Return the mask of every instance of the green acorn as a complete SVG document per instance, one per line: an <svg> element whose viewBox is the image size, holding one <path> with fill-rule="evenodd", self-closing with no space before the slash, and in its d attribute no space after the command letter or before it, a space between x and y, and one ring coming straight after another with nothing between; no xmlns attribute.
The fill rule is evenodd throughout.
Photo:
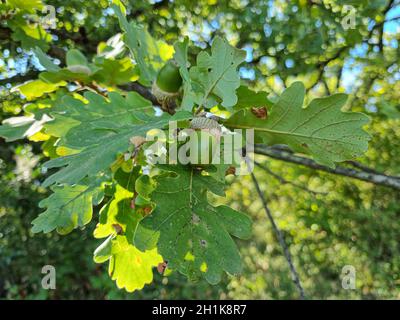
<svg viewBox="0 0 400 320"><path fill-rule="evenodd" d="M160 103L163 110L169 112L174 108L175 102L175 98L179 95L179 90L182 84L182 79L177 65L173 60L169 60L159 71L155 82L153 83L152 90L153 95L155 96Z"/></svg>
<svg viewBox="0 0 400 320"><path fill-rule="evenodd" d="M200 167L206 167L212 163L213 158L216 154L217 148L217 144L219 143L219 139L213 134L207 131L196 131L198 144L197 145L197 150L195 150L194 158L198 160L193 165Z"/></svg>
<svg viewBox="0 0 400 320"><path fill-rule="evenodd" d="M190 128L196 130L198 144L197 145L197 149L195 152L194 158L200 160L199 162L204 162L202 163L194 163L193 165L200 168L204 168L211 164L213 159L216 154L217 150L217 146L220 142L221 132L221 127L217 121L208 118L202 117L196 117L192 119L190 124Z"/></svg>
<svg viewBox="0 0 400 320"><path fill-rule="evenodd" d="M165 92L172 93L177 93L182 85L182 79L179 70L179 68L173 60L169 60L160 70L157 76L156 83L159 89Z"/></svg>

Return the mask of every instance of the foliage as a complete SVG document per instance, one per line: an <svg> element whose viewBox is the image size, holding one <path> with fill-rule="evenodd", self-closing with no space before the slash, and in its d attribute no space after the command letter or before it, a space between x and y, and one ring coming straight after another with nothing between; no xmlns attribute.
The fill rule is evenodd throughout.
<svg viewBox="0 0 400 320"><path fill-rule="evenodd" d="M2 106L9 115L0 127L0 135L8 142L26 138L51 159L43 165L46 178L41 187L32 187L33 192L44 193L43 187L49 187L54 192L39 203L47 209L33 220L32 233L57 231L64 235L77 228L94 228L94 237L106 239L93 254L96 263L108 262L110 278L129 292L141 289L153 280L153 268L164 261L168 262L166 276L176 279L175 271L201 283L228 283L229 292L222 294L219 286L215 289L221 297L294 297L290 282L279 270L281 263L260 266L250 258L253 252L265 261L264 250L270 253L268 259L278 258L274 245L264 243L265 238L255 247L247 242L237 241L244 257L243 264L232 236L242 239L248 238L252 230L250 217L232 208L251 213L257 223L252 228L257 242L264 233L272 243L271 231L260 221L260 204L250 193L240 199L232 190L252 190L247 178L229 185L224 177L226 167L198 168L192 166L152 167L145 162L147 144L136 144L132 141L153 129L166 130L170 120L178 120L182 128L205 111L223 118L219 123L229 129L254 127L257 141L269 144L287 145L295 152L309 155L320 164L334 167L336 163L364 156L371 133L373 142L363 161L396 175L400 168L388 146L396 143L397 131L391 136L385 134L389 127L398 127L396 87L398 48L386 44L397 38L382 31L377 18L371 30L363 26L349 32L340 27L342 1L305 3L306 1L276 2L270 7L256 0L244 8L242 3L200 1L194 5L186 1L128 4L110 5L105 1L89 5L74 0L67 4L52 0L59 13L57 29L46 29L40 24L40 12L44 4L39 0L21 2L8 0L0 6L1 30L6 33L5 45L18 44L19 50L12 50L13 59L21 60L24 55L33 62L34 76L14 83L9 75L13 95ZM333 263L338 269L350 256L350 251L360 255L353 263L363 272L360 282L366 288L361 297L380 297L364 266L370 256L382 261L397 280L396 247L388 244L399 232L387 221L382 221L382 230L390 230L391 237L374 241L386 241L382 248L390 252L389 257L366 253L371 248L364 242L358 247L348 245L346 230L352 228L339 219L342 210L361 215L358 237L376 230L368 223L363 230L362 221L374 218L372 207L380 208L395 220L397 210L395 194L385 195L385 200L375 200L374 189L361 184L354 187L342 180L328 180L324 184L316 174L315 189L331 190L333 181L338 183L335 192L326 197L302 195L286 187L271 194L274 209L293 211L287 221L279 216L293 252L302 252L295 262L303 267L302 278L309 279L315 270L323 280L331 274L334 248L343 259ZM171 58L178 66L183 82L181 90L173 99L173 109L136 88L145 88L149 93L159 71ZM378 50L368 48L368 56L352 58L365 66L359 78L366 80L357 88L345 85L342 76L349 64L344 55L363 43L365 37L372 42L378 38ZM396 2L354 2L361 18L377 17L383 10L383 19ZM316 296L330 297L342 294L331 283L313 285L306 281L305 286ZM286 177L311 179L312 173L298 168L288 172L276 162L267 163ZM212 33L202 32L197 35L183 23L189 16L192 23L206 24ZM275 276L259 277L258 270L270 269L284 282L280 289L273 285ZM384 146L374 143L378 132L385 141ZM387 287L383 296L394 297L395 291ZM348 99L345 93L329 94L346 90L356 92ZM369 93L374 84L381 94ZM27 16L39 22L35 27L31 25ZM317 24L318 28L311 33L308 26ZM81 8L82 16L76 14L76 4ZM360 112L369 113L372 123ZM325 239L319 248L313 243ZM318 210L320 217L308 216ZM303 108L305 97L309 106ZM258 172L263 181L268 178ZM249 279L256 279L254 287ZM265 294L265 286L272 289ZM219 201L228 205L215 205Z"/></svg>

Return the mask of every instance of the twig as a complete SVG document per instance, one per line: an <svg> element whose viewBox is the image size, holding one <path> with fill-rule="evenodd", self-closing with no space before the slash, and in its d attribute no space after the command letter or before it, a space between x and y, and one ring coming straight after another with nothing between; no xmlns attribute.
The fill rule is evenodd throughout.
<svg viewBox="0 0 400 320"><path fill-rule="evenodd" d="M289 184L295 187L313 194L314 196L318 194L324 195L328 194L325 192L321 192L312 190L300 184L288 180L274 172L269 168L266 166L254 161L255 165L264 170L269 174L278 180L280 183L285 184Z"/></svg>
<svg viewBox="0 0 400 320"><path fill-rule="evenodd" d="M337 91L340 87L341 81L343 74L343 69L344 67L345 66L341 65L338 71L337 78L336 89Z"/></svg>
<svg viewBox="0 0 400 320"><path fill-rule="evenodd" d="M366 166L356 161L353 161L349 160L351 161L346 161L346 164L348 164L356 168L366 172L377 174L381 174L381 173L374 169Z"/></svg>
<svg viewBox="0 0 400 320"><path fill-rule="evenodd" d="M341 54L347 50L348 48L349 47L345 46L343 47L342 47L331 57L324 61L320 62L316 65L316 69L317 68L319 73L318 74L317 78L312 85L307 88L306 91L308 92L318 85L323 79L324 74L324 70L327 65L331 62L339 58L340 58Z"/></svg>
<svg viewBox="0 0 400 320"><path fill-rule="evenodd" d="M305 166L317 170L348 177L372 183L378 185L389 187L393 189L400 190L400 178L398 177L386 175L382 173L373 173L371 168L368 172L364 170L359 170L338 166L331 168L317 163L311 159L295 155L290 152L263 145L257 144L256 143L254 151L255 153L265 155L270 157L276 159Z"/></svg>
<svg viewBox="0 0 400 320"><path fill-rule="evenodd" d="M331 95L331 91L325 79L323 77L322 79L322 83L326 91L327 95Z"/></svg>
<svg viewBox="0 0 400 320"><path fill-rule="evenodd" d="M142 85L137 82L131 82L128 84L124 85L120 85L119 87L124 90L130 91L134 91L138 93L145 98L150 101L155 105L160 105L160 104L157 99L151 92L149 88Z"/></svg>
<svg viewBox="0 0 400 320"><path fill-rule="evenodd" d="M288 247L285 242L282 233L276 224L276 223L268 206L267 201L259 185L258 181L253 172L250 172L251 176L257 192L262 202L263 207L267 215L267 216L271 223L276 236L284 252L285 257L288 263L292 277L292 279L296 286L299 292L301 300L305 300L305 295L304 290L301 284L299 276L292 261L291 255L289 251ZM248 163L248 158L246 158L246 159Z"/></svg>
<svg viewBox="0 0 400 320"><path fill-rule="evenodd" d="M34 79L35 79L38 77L39 73L40 72L32 70L24 74L19 74L8 78L2 79L0 79L0 87L9 83L12 84L16 83L20 83Z"/></svg>

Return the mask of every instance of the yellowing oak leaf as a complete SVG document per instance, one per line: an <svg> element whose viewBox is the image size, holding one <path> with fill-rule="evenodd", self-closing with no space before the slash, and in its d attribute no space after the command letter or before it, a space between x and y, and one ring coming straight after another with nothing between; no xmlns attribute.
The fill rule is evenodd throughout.
<svg viewBox="0 0 400 320"><path fill-rule="evenodd" d="M111 278L116 281L118 288L124 288L129 292L142 289L144 285L152 282L153 278L153 273L152 268L163 262L163 258L158 254L157 249L147 250L143 252L139 250L134 246L130 244L125 236L119 235L114 239L109 238L95 251L94 260L101 263L109 260L109 273Z"/></svg>
<svg viewBox="0 0 400 320"><path fill-rule="evenodd" d="M99 221L94 232L94 238L103 238L115 233L116 225L129 238L129 242L132 243L134 231L142 217L132 206L132 201L134 201L134 188L139 175L140 167L138 166L128 173L120 169L114 174L114 180L117 182L113 196L110 200L100 211L100 216Z"/></svg>
<svg viewBox="0 0 400 320"><path fill-rule="evenodd" d="M32 80L34 81L29 81L24 83L24 84L17 86L12 89L12 91L18 91L25 96L27 100L33 100L37 98L42 97L44 94L49 93L56 91L59 87L64 86L67 84L65 81L59 81L55 83L48 83L41 80Z"/></svg>

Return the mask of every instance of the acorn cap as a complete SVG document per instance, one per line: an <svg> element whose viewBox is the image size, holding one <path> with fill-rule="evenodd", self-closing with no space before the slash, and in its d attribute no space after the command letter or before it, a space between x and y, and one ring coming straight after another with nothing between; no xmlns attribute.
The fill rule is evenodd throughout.
<svg viewBox="0 0 400 320"><path fill-rule="evenodd" d="M216 121L215 120L203 117L197 117L193 118L190 124L190 128L196 130L208 131L210 133L219 139L221 136L222 132L220 124Z"/></svg>

